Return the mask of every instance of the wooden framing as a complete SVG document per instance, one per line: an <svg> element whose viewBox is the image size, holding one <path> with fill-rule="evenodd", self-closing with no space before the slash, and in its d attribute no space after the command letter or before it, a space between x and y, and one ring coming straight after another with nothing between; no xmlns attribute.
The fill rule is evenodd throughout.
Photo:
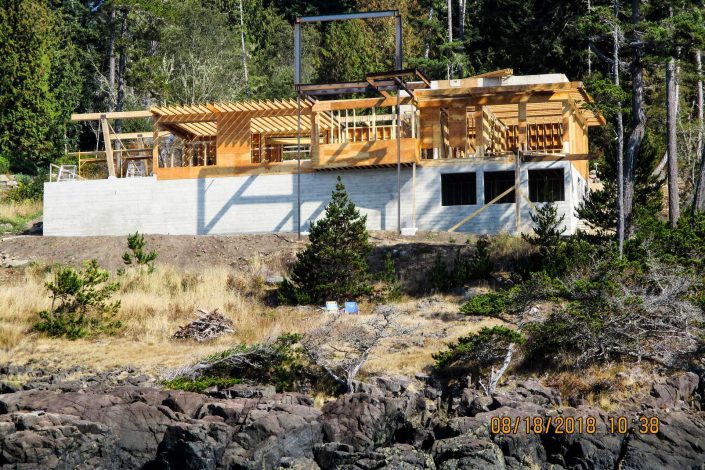
<svg viewBox="0 0 705 470"><path fill-rule="evenodd" d="M302 172L330 169L376 167L396 163L396 112L403 114L399 145L401 151L399 163L405 165L432 164L434 159L509 158L521 151L521 161L555 159L570 161L586 178L589 158L587 128L605 123L603 116L583 106L591 100L581 82L562 81L545 83L532 79L511 80L512 69L505 69L482 74L453 82L441 81L432 83L415 69L370 74L362 85L357 83L316 85L316 90L322 92L339 90L341 86L371 88L385 93L381 97L327 100L301 99L301 145L306 158L311 158L301 168ZM134 139L151 157L153 172L159 178L195 178L205 174L218 176L296 171L285 157L297 154L297 101L293 99L253 100L173 106L156 106L147 111L75 114L71 118L76 121L98 120L103 140L110 142ZM206 171L198 166L159 167L159 147L170 134L187 142L211 142L215 147L215 164ZM152 132L112 133L108 120L128 119L152 117ZM108 145L105 150L109 176L121 176L121 153ZM413 75L422 81L399 84L402 74ZM403 88L398 97L391 93L398 88Z"/></svg>

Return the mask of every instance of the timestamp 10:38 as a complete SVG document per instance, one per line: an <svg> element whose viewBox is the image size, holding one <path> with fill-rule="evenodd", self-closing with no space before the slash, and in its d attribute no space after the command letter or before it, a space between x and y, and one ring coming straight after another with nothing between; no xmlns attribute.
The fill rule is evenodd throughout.
<svg viewBox="0 0 705 470"><path fill-rule="evenodd" d="M517 434L521 432L528 434L594 434L600 432L612 434L626 434L632 430L640 434L658 434L660 427L660 421L658 417L652 417L642 416L631 419L625 416L607 417L605 425L598 425L597 419L592 416L581 417L563 416L523 416L519 417L495 416L490 419L490 433L495 434Z"/></svg>

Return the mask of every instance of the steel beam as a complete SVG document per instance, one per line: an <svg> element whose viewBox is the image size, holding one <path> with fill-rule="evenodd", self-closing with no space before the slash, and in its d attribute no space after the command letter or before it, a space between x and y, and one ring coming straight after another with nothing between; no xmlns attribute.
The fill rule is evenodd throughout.
<svg viewBox="0 0 705 470"><path fill-rule="evenodd" d="M313 16L305 17L300 17L296 19L296 23L325 22L340 21L358 19L365 19L389 17L394 17L392 16L400 17L399 10L388 10L386 11L379 11L342 14Z"/></svg>

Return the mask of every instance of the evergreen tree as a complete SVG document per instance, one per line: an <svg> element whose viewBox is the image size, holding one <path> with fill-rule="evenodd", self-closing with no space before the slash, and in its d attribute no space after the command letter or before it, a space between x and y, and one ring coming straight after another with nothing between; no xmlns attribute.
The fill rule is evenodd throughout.
<svg viewBox="0 0 705 470"><path fill-rule="evenodd" d="M532 236L526 234L522 234L522 238L533 245L539 247L542 256L546 257L552 254L560 243L562 235L566 228L562 225L565 219L565 215L558 216L557 207L555 203L551 202L544 204L538 208L536 212L532 212L530 216L533 224L534 235Z"/></svg>
<svg viewBox="0 0 705 470"><path fill-rule="evenodd" d="M291 274L291 281L285 281L280 289L280 299L295 303L322 303L329 300L344 301L358 298L371 293L367 258L371 251L366 226L366 216L361 215L348 195L339 176L338 181L332 195L332 199L325 209L325 216L311 225L309 237L310 242L306 249L299 253Z"/></svg>
<svg viewBox="0 0 705 470"><path fill-rule="evenodd" d="M0 131L0 155L7 156L13 171L29 173L35 173L38 166L43 166L53 150L52 143L48 139L52 123L56 121L57 103L51 89L53 51L57 48L57 39L55 35L55 16L44 2L32 0L2 0L0 11Z"/></svg>

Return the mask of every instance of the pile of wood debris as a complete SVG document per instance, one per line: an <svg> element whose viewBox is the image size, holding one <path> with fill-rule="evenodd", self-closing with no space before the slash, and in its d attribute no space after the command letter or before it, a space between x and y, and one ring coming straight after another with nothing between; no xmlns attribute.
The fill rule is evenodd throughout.
<svg viewBox="0 0 705 470"><path fill-rule="evenodd" d="M200 342L215 338L227 334L234 332L234 326L232 321L221 314L216 309L210 312L198 308L197 313L199 318L185 325L180 327L173 337L180 339L194 339Z"/></svg>

